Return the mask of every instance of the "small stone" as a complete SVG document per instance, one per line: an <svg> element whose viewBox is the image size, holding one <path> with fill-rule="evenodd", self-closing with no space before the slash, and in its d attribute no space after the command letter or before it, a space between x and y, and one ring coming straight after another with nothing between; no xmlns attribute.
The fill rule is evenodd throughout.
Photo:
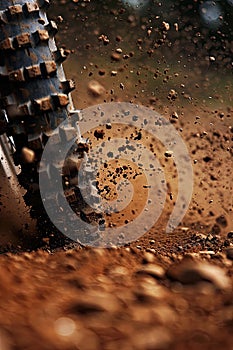
<svg viewBox="0 0 233 350"><path fill-rule="evenodd" d="M179 29L178 23L174 23L175 32L176 31L180 30Z"/></svg>
<svg viewBox="0 0 233 350"><path fill-rule="evenodd" d="M171 114L171 118L175 119L179 119L179 117L177 113L178 112L174 112Z"/></svg>
<svg viewBox="0 0 233 350"><path fill-rule="evenodd" d="M111 54L111 59L115 61L120 61L121 59L121 55L118 53L115 52Z"/></svg>
<svg viewBox="0 0 233 350"><path fill-rule="evenodd" d="M117 48L116 51L117 53L121 54L122 53L122 49L121 48Z"/></svg>
<svg viewBox="0 0 233 350"><path fill-rule="evenodd" d="M164 21L162 23L162 27L165 31L169 31L170 27L169 23Z"/></svg>
<svg viewBox="0 0 233 350"><path fill-rule="evenodd" d="M61 23L64 21L63 17L59 15L57 18L57 20L60 24Z"/></svg>
<svg viewBox="0 0 233 350"><path fill-rule="evenodd" d="M165 270L161 266L154 264L149 264L144 267L140 269L136 272L139 275L148 275L155 278L162 279L165 277Z"/></svg>
<svg viewBox="0 0 233 350"><path fill-rule="evenodd" d="M233 231L229 231L231 232L228 232L227 237L228 239L232 239L233 237Z"/></svg>
<svg viewBox="0 0 233 350"><path fill-rule="evenodd" d="M215 252L210 250L206 250L204 251L199 251L199 254L204 255L215 255Z"/></svg>
<svg viewBox="0 0 233 350"><path fill-rule="evenodd" d="M98 81L94 80L93 80L89 82L88 87L89 92L90 92L96 97L98 97L104 94L105 93L105 89Z"/></svg>

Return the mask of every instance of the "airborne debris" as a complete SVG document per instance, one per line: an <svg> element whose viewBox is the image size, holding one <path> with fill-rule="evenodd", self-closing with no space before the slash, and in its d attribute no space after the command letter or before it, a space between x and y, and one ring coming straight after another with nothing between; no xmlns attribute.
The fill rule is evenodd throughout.
<svg viewBox="0 0 233 350"><path fill-rule="evenodd" d="M21 156L24 163L32 163L35 159L35 152L32 150L26 147L23 147L21 152Z"/></svg>
<svg viewBox="0 0 233 350"><path fill-rule="evenodd" d="M98 40L103 42L104 45L108 45L110 41L108 37L106 37L108 36L103 34L99 36L98 39Z"/></svg>
<svg viewBox="0 0 233 350"><path fill-rule="evenodd" d="M162 23L162 27L165 31L169 31L170 27L169 23L164 21Z"/></svg>

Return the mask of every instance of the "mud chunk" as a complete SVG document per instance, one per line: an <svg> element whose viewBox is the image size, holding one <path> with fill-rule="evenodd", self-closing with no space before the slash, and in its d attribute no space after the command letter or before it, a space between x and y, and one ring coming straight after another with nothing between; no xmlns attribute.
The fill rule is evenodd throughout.
<svg viewBox="0 0 233 350"><path fill-rule="evenodd" d="M143 258L143 263L145 264L149 263L153 263L154 261L154 256L153 254L149 252L145 252Z"/></svg>
<svg viewBox="0 0 233 350"><path fill-rule="evenodd" d="M89 82L88 87L89 92L90 92L94 95L92 96L98 97L104 94L105 93L105 89L98 81L94 80L93 80Z"/></svg>
<svg viewBox="0 0 233 350"><path fill-rule="evenodd" d="M139 275L148 275L155 278L162 279L165 277L165 271L161 266L154 264L149 264L144 267L138 270L137 273Z"/></svg>
<svg viewBox="0 0 233 350"><path fill-rule="evenodd" d="M115 52L114 51L111 55L111 59L115 61L120 61L121 59L121 55L119 53Z"/></svg>
<svg viewBox="0 0 233 350"><path fill-rule="evenodd" d="M184 284L196 284L201 282L206 281L214 285L216 289L225 290L231 288L231 282L228 276L226 276L225 271L221 268L217 266L208 263L189 260L184 258L181 263L168 269L167 276L172 279L176 280Z"/></svg>
<svg viewBox="0 0 233 350"><path fill-rule="evenodd" d="M97 140L105 138L104 137L105 133L103 129L97 129L96 131L95 129L94 135L97 139Z"/></svg>
<svg viewBox="0 0 233 350"><path fill-rule="evenodd" d="M105 35L103 34L99 36L98 39L98 40L103 42L104 45L108 45L110 41L108 37Z"/></svg>
<svg viewBox="0 0 233 350"><path fill-rule="evenodd" d="M162 23L162 29L166 31L169 31L170 27L169 23L164 21Z"/></svg>
<svg viewBox="0 0 233 350"><path fill-rule="evenodd" d="M177 119L178 121L179 117L178 114L175 110L171 115L172 120L173 119Z"/></svg>
<svg viewBox="0 0 233 350"><path fill-rule="evenodd" d="M173 89L171 89L167 97L169 101L170 100L173 101L178 97L178 93Z"/></svg>
<svg viewBox="0 0 233 350"><path fill-rule="evenodd" d="M21 157L23 162L26 163L32 163L35 159L35 155L34 151L26 147L23 147L21 153Z"/></svg>
<svg viewBox="0 0 233 350"><path fill-rule="evenodd" d="M169 158L172 157L173 153L173 151L169 150L168 150L164 153L165 157Z"/></svg>

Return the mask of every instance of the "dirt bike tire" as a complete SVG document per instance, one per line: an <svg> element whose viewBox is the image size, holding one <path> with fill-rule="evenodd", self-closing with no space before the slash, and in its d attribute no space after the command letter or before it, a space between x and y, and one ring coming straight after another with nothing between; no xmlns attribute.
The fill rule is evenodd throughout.
<svg viewBox="0 0 233 350"><path fill-rule="evenodd" d="M1 117L0 132L6 132L8 136L13 138L15 147L14 162L22 168L19 177L19 182L28 191L24 199L31 208L32 217L45 216L41 203L38 184L40 159L44 148L51 132L55 129L65 120L69 120L69 114L73 107L70 92L75 88L73 80L66 80L62 65L67 56L68 52L62 49L57 49L54 39L57 29L56 23L47 19L46 11L49 5L50 0L30 0L26 1L18 0L13 1L5 0L0 0L0 107L7 117L5 119ZM76 130L71 125L67 125L58 135L66 138ZM84 205L76 187L74 194L79 207ZM86 147L78 150L81 158Z"/></svg>

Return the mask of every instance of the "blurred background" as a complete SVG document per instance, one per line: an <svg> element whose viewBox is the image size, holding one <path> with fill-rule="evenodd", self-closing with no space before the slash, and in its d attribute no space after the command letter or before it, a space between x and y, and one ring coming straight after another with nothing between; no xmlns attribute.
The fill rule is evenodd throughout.
<svg viewBox="0 0 233 350"><path fill-rule="evenodd" d="M170 1L138 0L106 1L56 0L51 8L50 17L60 20L60 29L57 39L60 45L73 52L65 65L66 70L69 76L74 78L77 84L77 88L74 94L77 107L82 108L93 103L93 94L90 89L85 89L89 82L97 79L103 86L100 100L108 101L122 99L136 101L140 99L146 105L156 104L157 109L162 104L167 103L167 97L170 89L174 89L178 94L177 98L170 99L169 107L172 103L179 107L183 104L221 106L232 106L232 86L231 82L233 49L232 39L233 21L233 4L232 0L218 1Z"/></svg>

